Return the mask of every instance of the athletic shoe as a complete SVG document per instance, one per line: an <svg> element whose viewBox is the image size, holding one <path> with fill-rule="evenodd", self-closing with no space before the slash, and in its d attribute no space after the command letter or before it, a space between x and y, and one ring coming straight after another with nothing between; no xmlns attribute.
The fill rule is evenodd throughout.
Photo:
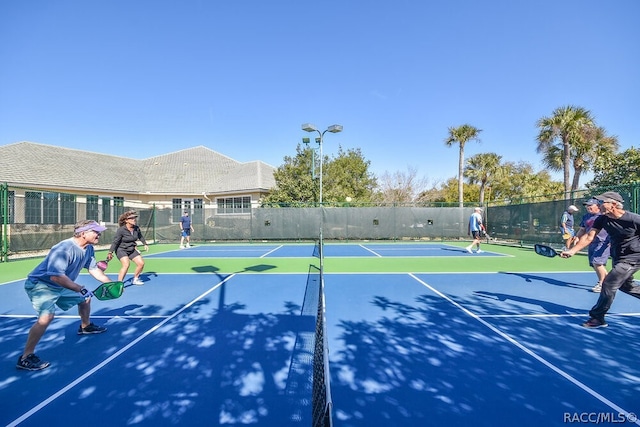
<svg viewBox="0 0 640 427"><path fill-rule="evenodd" d="M471 248L467 247L466 250L468 253L473 253Z"/></svg>
<svg viewBox="0 0 640 427"><path fill-rule="evenodd" d="M78 330L78 335L95 334L99 334L105 332L107 329L104 327L98 326L92 323L89 324L89 325L83 328L80 326Z"/></svg>
<svg viewBox="0 0 640 427"><path fill-rule="evenodd" d="M50 366L50 362L42 361L39 357L32 353L23 358L21 354L16 365L17 369L29 370L30 371L35 371L44 369Z"/></svg>
<svg viewBox="0 0 640 427"><path fill-rule="evenodd" d="M191 246L188 242L186 245L186 248L190 248Z"/></svg>
<svg viewBox="0 0 640 427"><path fill-rule="evenodd" d="M179 248L180 249L184 249L184 246L180 245Z"/></svg>
<svg viewBox="0 0 640 427"><path fill-rule="evenodd" d="M138 278L134 278L132 281L133 286L134 285L139 285L137 286L144 285L144 282Z"/></svg>
<svg viewBox="0 0 640 427"><path fill-rule="evenodd" d="M608 326L608 325L604 320L600 320L595 318L591 318L586 322L581 325L586 328L593 328L591 329L599 328L603 328Z"/></svg>
<svg viewBox="0 0 640 427"><path fill-rule="evenodd" d="M592 288L592 292L599 293L600 293L602 289L602 285L601 284L597 284Z"/></svg>
<svg viewBox="0 0 640 427"><path fill-rule="evenodd" d="M479 249L475 252L478 253L482 253L485 252Z"/></svg>

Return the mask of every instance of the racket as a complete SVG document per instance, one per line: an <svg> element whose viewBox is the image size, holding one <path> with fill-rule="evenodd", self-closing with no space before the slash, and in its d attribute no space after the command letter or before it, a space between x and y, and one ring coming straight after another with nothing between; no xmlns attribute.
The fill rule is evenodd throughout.
<svg viewBox="0 0 640 427"><path fill-rule="evenodd" d="M556 250L549 246L540 244L535 244L534 247L535 252L539 255L540 255L551 258L560 255Z"/></svg>
<svg viewBox="0 0 640 427"><path fill-rule="evenodd" d="M81 291L82 295L88 298L93 296L99 300L110 300L119 298L123 294L124 290L124 283L121 281L114 281L100 284L94 291L90 291L85 288Z"/></svg>
<svg viewBox="0 0 640 427"><path fill-rule="evenodd" d="M97 262L97 266L100 270L104 271L107 269L109 261L108 259L105 260Z"/></svg>

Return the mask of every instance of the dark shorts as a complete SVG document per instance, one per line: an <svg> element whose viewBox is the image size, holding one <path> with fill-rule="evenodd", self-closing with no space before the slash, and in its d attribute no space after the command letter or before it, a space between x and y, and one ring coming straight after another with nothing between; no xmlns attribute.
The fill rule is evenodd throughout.
<svg viewBox="0 0 640 427"><path fill-rule="evenodd" d="M474 240L477 239L481 239L482 236L480 235L482 234L481 231L471 231L472 236Z"/></svg>
<svg viewBox="0 0 640 427"><path fill-rule="evenodd" d="M191 232L191 230L189 229L183 229L182 232L182 236L185 237L190 236Z"/></svg>
<svg viewBox="0 0 640 427"><path fill-rule="evenodd" d="M126 251L121 249L117 249L116 254L117 258L120 259L124 257L128 257L131 261L132 260L138 256L141 256L141 253L136 249L135 249L131 252Z"/></svg>

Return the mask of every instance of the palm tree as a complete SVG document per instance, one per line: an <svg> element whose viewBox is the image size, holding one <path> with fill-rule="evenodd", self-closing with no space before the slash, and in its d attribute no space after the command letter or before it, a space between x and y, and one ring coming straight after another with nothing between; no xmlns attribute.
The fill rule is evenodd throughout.
<svg viewBox="0 0 640 427"><path fill-rule="evenodd" d="M480 206L484 205L485 192L486 188L490 185L496 175L500 170L500 164L502 157L495 153L481 153L469 158L465 171L466 178L469 184L479 184L480 188L479 201Z"/></svg>
<svg viewBox="0 0 640 427"><path fill-rule="evenodd" d="M459 154L458 177L458 197L459 207L463 207L463 186L464 146L468 141L473 140L480 141L478 137L479 134L482 130L468 124L464 124L456 128L452 127L448 128L449 135L445 140L445 144L450 147L455 144L459 144Z"/></svg>
<svg viewBox="0 0 640 427"><path fill-rule="evenodd" d="M607 136L606 131L603 127L593 126L585 126L582 130L582 138L576 143L572 149L572 159L574 171L574 175L571 188L572 191L577 190L579 186L579 180L582 173L590 170L593 166L598 158L610 154L615 154L619 148L618 140L616 136Z"/></svg>
<svg viewBox="0 0 640 427"><path fill-rule="evenodd" d="M581 107L568 105L554 110L552 116L539 119L536 124L540 131L537 138L538 143L537 152L543 154L543 161L550 170L563 170L563 179L565 196L568 200L571 189L570 172L572 153L572 149L576 149L584 138L584 129L595 125L591 112Z"/></svg>

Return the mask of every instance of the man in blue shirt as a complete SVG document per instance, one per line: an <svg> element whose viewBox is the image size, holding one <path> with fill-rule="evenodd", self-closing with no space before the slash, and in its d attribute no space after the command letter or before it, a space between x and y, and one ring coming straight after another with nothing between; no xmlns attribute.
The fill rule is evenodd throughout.
<svg viewBox="0 0 640 427"><path fill-rule="evenodd" d="M97 244L101 234L107 228L94 221L83 220L75 224L73 237L62 241L53 246L42 262L27 276L25 283L25 289L38 315L36 322L30 329L25 347L17 362L16 368L35 371L47 368L51 364L41 360L35 353L35 348L54 318L56 307L66 311L77 305L81 323L78 329L78 335L105 333L106 328L93 324L90 320L90 298L85 297L86 289L75 281L83 268L87 268L92 277L103 283L111 281L97 266L93 245Z"/></svg>
<svg viewBox="0 0 640 427"><path fill-rule="evenodd" d="M593 292L601 292L603 282L607 274L606 266L610 253L610 242L609 235L603 228L594 238L594 239L588 247L588 258L589 264L594 270L597 276L598 281L592 289ZM593 198L583 203L587 211L581 220L580 227L574 238L574 242L576 242L593 227L596 218L601 215L597 198Z"/></svg>
<svg viewBox="0 0 640 427"><path fill-rule="evenodd" d="M474 244L477 248L476 253L481 253L482 251L480 248L482 234L485 230L482 220L482 209L478 207L474 208L474 213L470 216L468 228L468 233L473 239L472 243L465 249L469 253L473 253L472 250Z"/></svg>
<svg viewBox="0 0 640 427"><path fill-rule="evenodd" d="M186 239L186 248L190 248L190 236L193 229L192 222L188 211L184 211L182 218L181 216L180 224L181 232L180 249L184 248L184 242Z"/></svg>
<svg viewBox="0 0 640 427"><path fill-rule="evenodd" d="M569 249L573 240L575 235L574 224L574 219L573 214L579 211L577 207L571 204L563 214L562 213L560 224L560 230L564 242L564 246L563 250Z"/></svg>

